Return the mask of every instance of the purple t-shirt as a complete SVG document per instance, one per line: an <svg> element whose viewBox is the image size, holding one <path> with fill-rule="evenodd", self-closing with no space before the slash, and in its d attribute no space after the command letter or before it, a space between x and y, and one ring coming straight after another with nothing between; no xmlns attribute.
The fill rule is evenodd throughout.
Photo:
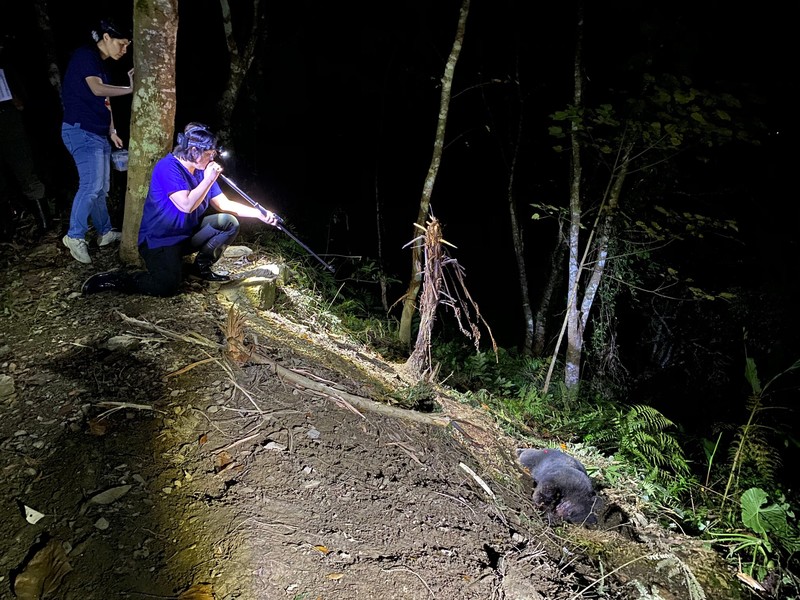
<svg viewBox="0 0 800 600"><path fill-rule="evenodd" d="M64 112L63 121L69 124L80 124L80 128L104 137L108 135L111 122L111 113L105 97L94 95L86 82L86 78L90 76L100 77L101 81L107 84L109 79L104 67L102 58L96 46L84 46L75 50L68 64L64 78L62 89L62 99Z"/></svg>
<svg viewBox="0 0 800 600"><path fill-rule="evenodd" d="M212 198L223 193L217 182L213 183L200 205L190 213L181 212L170 199L170 195L181 190L191 191L203 181L204 170L196 169L192 175L173 154L169 154L158 161L153 169L150 186L143 210L142 220L139 232L138 245L147 242L149 249L179 244L189 238L195 233Z"/></svg>

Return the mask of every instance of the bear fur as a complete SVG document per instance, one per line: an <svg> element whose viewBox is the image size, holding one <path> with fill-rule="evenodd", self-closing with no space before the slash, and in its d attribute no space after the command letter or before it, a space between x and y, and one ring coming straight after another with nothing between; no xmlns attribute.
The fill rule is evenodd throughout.
<svg viewBox="0 0 800 600"><path fill-rule="evenodd" d="M533 479L535 486L533 501L536 506L544 510L550 519L563 520L576 524L596 524L599 500L584 466L576 459L556 449L517 449L518 460L528 471Z"/></svg>

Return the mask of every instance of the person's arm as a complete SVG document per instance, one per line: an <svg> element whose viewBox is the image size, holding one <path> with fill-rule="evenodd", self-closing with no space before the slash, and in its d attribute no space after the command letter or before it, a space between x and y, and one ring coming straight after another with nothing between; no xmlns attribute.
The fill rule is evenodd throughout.
<svg viewBox="0 0 800 600"><path fill-rule="evenodd" d="M122 139L117 133L114 123L113 113L109 104L109 112L111 112L111 121L109 131L109 136L111 141L115 147L119 149L123 148L124 144Z"/></svg>
<svg viewBox="0 0 800 600"><path fill-rule="evenodd" d="M133 90L133 75L134 69L128 70L129 86L122 86L112 85L104 83L100 77L96 75L87 76L85 80L92 93L96 96L115 97L131 94Z"/></svg>
<svg viewBox="0 0 800 600"><path fill-rule="evenodd" d="M267 210L267 215L263 214L259 209L239 203L229 199L224 193L222 193L210 199L211 204L218 210L222 212L232 213L237 216L249 218L256 218L267 224L274 226L278 224L278 220L275 214Z"/></svg>
<svg viewBox="0 0 800 600"><path fill-rule="evenodd" d="M206 169L204 173L203 179L198 186L191 190L180 190L170 195L169 197L173 204L182 212L189 213L197 209L203 201L212 185L218 176L218 172L214 172L210 169Z"/></svg>
<svg viewBox="0 0 800 600"><path fill-rule="evenodd" d="M92 93L97 96L104 96L107 104L111 113L111 122L109 130L109 137L116 148L122 148L124 144L122 140L118 135L114 124L113 113L111 109L109 98L114 97L131 94L133 90L133 77L134 69L128 70L129 82L129 86L120 86L105 84L100 77L95 75L87 76L85 80Z"/></svg>

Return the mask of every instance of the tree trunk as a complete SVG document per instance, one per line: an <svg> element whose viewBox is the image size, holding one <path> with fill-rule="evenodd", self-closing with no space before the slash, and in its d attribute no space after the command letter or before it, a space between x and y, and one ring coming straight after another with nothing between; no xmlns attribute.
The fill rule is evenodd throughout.
<svg viewBox="0 0 800 600"><path fill-rule="evenodd" d="M577 302L581 263L579 259L581 214L581 176L580 147L577 135L579 124L574 120L571 125L571 144L570 193L569 202L570 216L567 245L568 251L568 265L566 313L543 386L543 393L547 393L565 332L567 333L568 343L565 360L565 383L569 389L573 387L579 382L581 350L579 330L580 322L578 317ZM580 108L582 101L582 81L581 66L583 31L583 2L578 2L578 14L575 56L573 66L573 76L574 86L573 103L576 108Z"/></svg>
<svg viewBox="0 0 800 600"><path fill-rule="evenodd" d="M443 263L445 258L442 246L442 234L441 225L436 219L432 219L427 228L425 236L423 252L425 260L423 292L420 307L420 313L421 321L414 350L406 363L415 379L419 380L432 375L431 343L433 326L440 299L443 280Z"/></svg>
<svg viewBox="0 0 800 600"><path fill-rule="evenodd" d="M571 127L571 149L572 153L570 195L570 218L568 248L568 294L566 311L567 325L567 347L565 359L565 384L568 389L574 388L579 383L582 346L582 330L577 307L580 275L581 270L579 262L581 214L581 180L582 172L580 146L577 134L579 124L573 120ZM573 75L574 85L573 105L579 108L582 104L582 72L583 4L579 2L577 36Z"/></svg>
<svg viewBox="0 0 800 600"><path fill-rule="evenodd" d="M50 23L50 19L45 0L35 0L34 5L37 16L37 22L42 40L45 53L48 64L48 79L50 84L58 94L59 100L61 97L61 83L62 79L56 56L56 43Z"/></svg>
<svg viewBox="0 0 800 600"><path fill-rule="evenodd" d="M228 0L220 0L225 37L230 60L229 77L217 106L217 115L219 120L217 131L220 138L224 143L229 143L231 117L240 94L241 88L255 56L256 50L266 30L262 25L264 18L260 10L260 0L253 0L250 31L245 37L245 41L241 50L234 36L230 5Z"/></svg>
<svg viewBox="0 0 800 600"><path fill-rule="evenodd" d="M609 240L613 232L613 222L624 182L626 178L629 161L626 155L619 168L619 173L613 176L611 189L604 209L601 208L598 229L601 233L597 236L590 278L584 290L580 311L580 328L581 332L585 331L591 309L604 274L608 255ZM581 268L586 269L586 262Z"/></svg>
<svg viewBox="0 0 800 600"><path fill-rule="evenodd" d="M432 159L425 180L416 224L424 231L429 214L432 191L440 164L444 146L444 139L454 72L463 43L466 21L469 12L470 0L462 0L458 25L455 38L442 80L442 89L440 97L440 106ZM409 286L404 298L403 307L399 329L399 340L410 347L411 341L411 325L422 280L422 270L423 248L418 244L413 244L412 249L411 274ZM418 234L416 230L414 234L415 239Z"/></svg>
<svg viewBox="0 0 800 600"><path fill-rule="evenodd" d="M120 257L124 263L135 265L141 264L137 246L138 234L145 200L148 192L151 173L156 161L172 149L176 105L175 80L175 64L178 21L178 0L139 0L134 5L134 37L136 41L134 52L135 82L132 102L127 185Z"/></svg>
<svg viewBox="0 0 800 600"><path fill-rule="evenodd" d="M523 112L521 109L517 132L517 136L513 146L513 151L509 168L507 195L511 225L512 240L519 278L525 333L523 344L523 352L528 355L532 353L534 337L534 327L535 323L531 306L527 273L527 269L524 256L524 238L518 219L516 208L514 190L514 182L515 172L523 130Z"/></svg>
<svg viewBox="0 0 800 600"><path fill-rule="evenodd" d="M548 334L547 327L547 317L550 313L550 308L555 295L559 278L563 276L563 267L567 246L564 234L562 221L559 219L555 245L550 255L550 267L546 282L539 302L535 318L532 354L538 357L543 355L546 350Z"/></svg>
<svg viewBox="0 0 800 600"><path fill-rule="evenodd" d="M388 285L383 254L383 238L384 224L382 208L382 203L380 199L380 191L377 182L377 177L376 175L375 193L376 215L377 253L378 257L380 294L382 306L385 313L389 313L388 292Z"/></svg>

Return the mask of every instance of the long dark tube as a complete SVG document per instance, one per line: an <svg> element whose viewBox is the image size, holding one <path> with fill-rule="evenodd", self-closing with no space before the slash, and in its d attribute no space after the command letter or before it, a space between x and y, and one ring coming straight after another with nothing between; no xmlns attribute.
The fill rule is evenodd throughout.
<svg viewBox="0 0 800 600"><path fill-rule="evenodd" d="M329 272L335 272L335 268L326 262L290 232L283 226L283 219L275 214L277 221L276 228L287 235L321 263ZM227 176L220 174L219 177L237 193L254 207L266 215L268 211L243 191Z"/></svg>

